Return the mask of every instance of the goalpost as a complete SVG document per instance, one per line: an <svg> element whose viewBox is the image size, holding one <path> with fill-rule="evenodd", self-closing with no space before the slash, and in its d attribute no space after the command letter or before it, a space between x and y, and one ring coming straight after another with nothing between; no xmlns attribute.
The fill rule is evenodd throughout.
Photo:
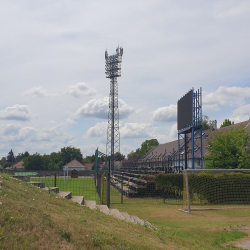
<svg viewBox="0 0 250 250"><path fill-rule="evenodd" d="M68 167L66 167L66 169L64 171L64 184L65 182L66 177L65 179L66 176L66 172L67 174L67 182L68 180Z"/></svg>
<svg viewBox="0 0 250 250"><path fill-rule="evenodd" d="M216 209L235 209L250 208L250 169L193 169L183 170L183 202L182 209L178 210L189 213L193 210Z"/></svg>

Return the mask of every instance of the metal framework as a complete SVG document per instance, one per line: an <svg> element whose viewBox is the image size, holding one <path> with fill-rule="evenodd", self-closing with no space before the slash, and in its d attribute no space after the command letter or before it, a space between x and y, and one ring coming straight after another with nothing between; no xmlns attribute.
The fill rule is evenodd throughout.
<svg viewBox="0 0 250 250"><path fill-rule="evenodd" d="M187 169L187 156L189 152L191 153L192 163L192 169L195 169L195 162L198 161L200 166L203 167L203 160L202 135L203 137L202 128L202 89L200 88L201 89L195 92L192 88L193 94L193 110L192 114L193 118L193 123L189 127L179 130L178 131L178 150L179 166L185 166L185 169ZM191 148L187 147L189 146L191 142ZM189 138L188 134L190 134ZM183 140L182 144L181 140ZM185 157L182 156L185 155Z"/></svg>
<svg viewBox="0 0 250 250"><path fill-rule="evenodd" d="M116 50L116 54L109 56L107 50L105 52L105 68L106 78L110 78L110 88L109 103L108 124L107 135L106 154L111 156L111 170L114 171L114 157L115 153L120 152L120 141L119 124L119 120L118 97L118 88L117 77L121 77L121 65L123 52L123 48L118 46Z"/></svg>

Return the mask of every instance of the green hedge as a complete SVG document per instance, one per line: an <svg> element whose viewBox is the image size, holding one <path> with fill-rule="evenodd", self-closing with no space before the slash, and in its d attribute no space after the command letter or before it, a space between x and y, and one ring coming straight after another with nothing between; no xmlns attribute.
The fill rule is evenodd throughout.
<svg viewBox="0 0 250 250"><path fill-rule="evenodd" d="M165 198L178 198L178 199L182 198L183 190L183 175L181 174L169 174L161 173L163 174L149 175L142 175L141 178L146 180L149 182L154 183L155 187L155 191L162 195L165 201Z"/></svg>
<svg viewBox="0 0 250 250"><path fill-rule="evenodd" d="M250 176L249 172L247 173L223 173L217 174L209 172L204 172L199 174L188 174L188 180L190 197L192 198L196 197L201 200L205 200L209 203L214 204L250 204Z"/></svg>

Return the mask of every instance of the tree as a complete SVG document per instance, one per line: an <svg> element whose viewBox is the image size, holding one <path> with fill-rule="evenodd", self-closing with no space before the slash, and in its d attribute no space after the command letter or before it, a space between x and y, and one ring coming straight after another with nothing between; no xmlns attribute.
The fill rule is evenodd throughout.
<svg viewBox="0 0 250 250"><path fill-rule="evenodd" d="M136 151L135 152L131 151L127 156L129 157L127 158L134 156L142 156L144 155L150 150L156 146L160 145L159 144L158 140L156 139L150 139L152 140L147 140L141 144L141 148L136 149Z"/></svg>
<svg viewBox="0 0 250 250"><path fill-rule="evenodd" d="M125 155L123 155L119 152L115 153L114 159L116 160L114 161L122 161L125 157Z"/></svg>
<svg viewBox="0 0 250 250"><path fill-rule="evenodd" d="M11 151L8 153L7 158L7 162L10 162L13 166L13 164L15 161L14 153L13 152L11 148Z"/></svg>
<svg viewBox="0 0 250 250"><path fill-rule="evenodd" d="M217 131L213 132L207 139L207 145L208 143L207 150L209 155L204 157L204 163L207 168L234 169L237 168L248 168L249 158L250 154L250 137L248 133L245 129L238 127L233 129L232 127L223 132Z"/></svg>
<svg viewBox="0 0 250 250"><path fill-rule="evenodd" d="M12 163L10 162L6 162L1 166L4 168L11 167Z"/></svg>
<svg viewBox="0 0 250 250"><path fill-rule="evenodd" d="M83 158L82 154L79 148L75 148L70 146L68 147L61 148L61 153L60 151L62 162L63 160L64 165L65 165L71 161L71 159L75 159L79 161L80 162L82 162Z"/></svg>
<svg viewBox="0 0 250 250"><path fill-rule="evenodd" d="M211 120L209 120L209 117L205 115L204 115L202 119L202 129L203 131L214 128L215 126L215 121Z"/></svg>
<svg viewBox="0 0 250 250"><path fill-rule="evenodd" d="M24 158L29 156L30 155L28 151L23 152L25 153L19 153L15 158L15 162L19 162Z"/></svg>
<svg viewBox="0 0 250 250"><path fill-rule="evenodd" d="M29 156L25 158L23 158L23 162L24 162L23 166L24 166L26 170L46 170L46 169L43 159L43 155L42 157L39 153L35 153L35 154Z"/></svg>
<svg viewBox="0 0 250 250"><path fill-rule="evenodd" d="M85 156L87 157L83 159L82 162L85 163L91 163L95 162L95 155L91 155L93 156Z"/></svg>
<svg viewBox="0 0 250 250"><path fill-rule="evenodd" d="M233 124L235 123L233 121L232 123L229 119L225 119L223 123L221 124L220 128L232 125Z"/></svg>

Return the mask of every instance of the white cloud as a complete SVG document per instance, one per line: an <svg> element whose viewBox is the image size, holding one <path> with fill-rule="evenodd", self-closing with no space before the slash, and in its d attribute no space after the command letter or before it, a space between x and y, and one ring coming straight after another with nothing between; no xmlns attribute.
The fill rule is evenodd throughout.
<svg viewBox="0 0 250 250"><path fill-rule="evenodd" d="M170 106L158 108L158 109L152 112L152 120L155 122L172 122L177 120L177 105L170 105Z"/></svg>
<svg viewBox="0 0 250 250"><path fill-rule="evenodd" d="M96 91L95 89L91 88L84 82L79 82L74 85L70 85L68 89L66 90L65 94L68 94L73 96L77 98L81 97L82 96L90 96L95 95Z"/></svg>
<svg viewBox="0 0 250 250"><path fill-rule="evenodd" d="M243 88L241 87L230 87L221 86L215 91L216 92L210 93L203 91L203 107L204 109L208 109L219 110L219 105L223 105L238 106L244 105L245 101L245 99L250 97L250 88L248 87Z"/></svg>
<svg viewBox="0 0 250 250"><path fill-rule="evenodd" d="M76 115L81 118L93 118L108 119L109 103L109 97L105 97L101 99L93 99L91 100L76 111ZM119 99L119 105L118 103L119 109L119 118L121 119L126 118L135 111L133 107L128 106L123 100Z"/></svg>
<svg viewBox="0 0 250 250"><path fill-rule="evenodd" d="M250 104L248 104L243 106L242 106L238 108L235 110L234 111L230 118L229 118L230 120L235 122L236 123L248 120L250 119Z"/></svg>
<svg viewBox="0 0 250 250"><path fill-rule="evenodd" d="M68 118L70 119L67 119L67 123L70 124L77 124L77 122L76 122L72 119Z"/></svg>
<svg viewBox="0 0 250 250"><path fill-rule="evenodd" d="M152 124L148 123L126 123L120 130L120 134L121 138L139 138L150 137L154 137L155 135L155 129Z"/></svg>
<svg viewBox="0 0 250 250"><path fill-rule="evenodd" d="M14 143L14 144L18 142L24 142L31 141L34 136L36 136L37 130L32 127L21 127L19 123L18 125L12 124L8 124L4 131L3 135L1 139L3 141L8 143L9 142Z"/></svg>
<svg viewBox="0 0 250 250"><path fill-rule="evenodd" d="M21 124L17 123L19 124L15 124L11 123L13 124L7 124L7 125L3 132L4 135L14 135L18 134L21 127Z"/></svg>
<svg viewBox="0 0 250 250"><path fill-rule="evenodd" d="M0 119L11 120L15 120L26 121L31 119L31 114L30 109L28 105L21 105L17 104L11 107L7 107L5 110L1 111L0 112Z"/></svg>
<svg viewBox="0 0 250 250"><path fill-rule="evenodd" d="M83 157L90 156L94 155L95 153L96 148L97 150L97 145L95 144L89 144L91 145L87 144L89 145L83 145L79 147L82 153L83 153ZM105 150L104 147L99 148L98 146L98 150L99 150L104 153L106 152L106 148Z"/></svg>
<svg viewBox="0 0 250 250"><path fill-rule="evenodd" d="M43 86L39 86L41 87L35 87L28 90L23 93L25 95L29 95L35 98L39 98L40 96L40 98L47 97L55 97L59 95L57 94L52 94L48 92L48 91L43 88Z"/></svg>
<svg viewBox="0 0 250 250"><path fill-rule="evenodd" d="M108 126L107 122L101 122L103 123L98 123L93 127L89 128L87 132L87 137L103 137L107 135L107 124Z"/></svg>
<svg viewBox="0 0 250 250"><path fill-rule="evenodd" d="M47 141L51 142L54 141L58 141L66 143L72 143L74 140L73 136L68 135L66 132L63 132L64 130L61 124L49 128L45 128L40 131L35 139L35 140L40 141Z"/></svg>

